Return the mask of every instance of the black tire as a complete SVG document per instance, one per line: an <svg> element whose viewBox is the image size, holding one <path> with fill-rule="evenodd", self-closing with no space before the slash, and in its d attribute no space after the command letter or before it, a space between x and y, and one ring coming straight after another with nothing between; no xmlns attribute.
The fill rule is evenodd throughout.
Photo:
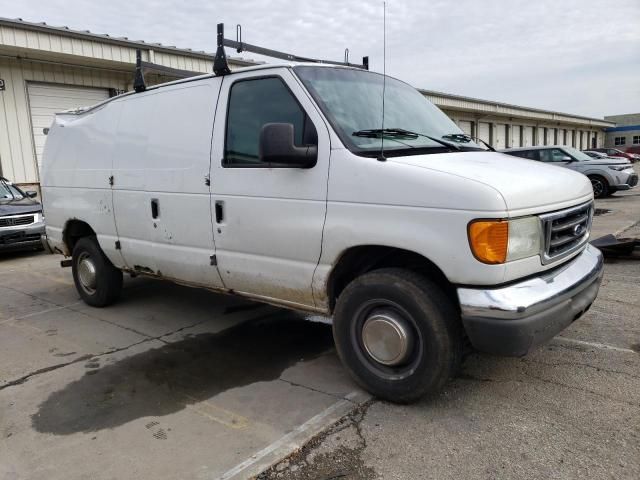
<svg viewBox="0 0 640 480"><path fill-rule="evenodd" d="M420 275L403 269L390 268L369 272L353 280L339 296L334 313L333 328L334 339L339 356L349 372L362 387L379 398L399 403L413 402L426 394L438 392L457 372L461 362L463 341L460 315L452 302L435 283ZM401 319L406 331L412 333L404 338L413 338L402 362L391 366L380 363L365 345L365 325L373 319L381 316ZM381 343L371 343L377 347Z"/></svg>
<svg viewBox="0 0 640 480"><path fill-rule="evenodd" d="M607 181L604 177L597 175L589 176L593 189L595 198L603 198L609 195L609 191L610 187Z"/></svg>
<svg viewBox="0 0 640 480"><path fill-rule="evenodd" d="M83 237L75 244L72 255L72 269L75 286L83 301L89 305L96 307L105 307L115 302L121 293L123 278L122 272L114 266L104 254L99 246L95 237ZM93 275L86 269L89 263L93 269ZM90 262L85 265L81 266L82 262ZM93 282L88 281L88 277L92 278Z"/></svg>

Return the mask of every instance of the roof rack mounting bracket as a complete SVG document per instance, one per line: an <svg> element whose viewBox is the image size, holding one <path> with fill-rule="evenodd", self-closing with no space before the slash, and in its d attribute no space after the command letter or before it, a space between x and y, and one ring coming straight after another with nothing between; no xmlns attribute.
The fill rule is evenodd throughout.
<svg viewBox="0 0 640 480"><path fill-rule="evenodd" d="M341 62L303 57L246 43L242 41L242 28L240 24L236 25L236 40L233 40L224 38L224 24L221 23L217 25L217 49L214 64L214 73L217 75L224 75L232 73L228 66L224 47L234 48L239 53L246 51L261 55L293 62L303 62L327 64L342 66L349 66L369 70L369 65L368 57L363 57L363 62L361 65L349 63L348 60L349 53L347 48L345 51L345 61Z"/></svg>
<svg viewBox="0 0 640 480"><path fill-rule="evenodd" d="M230 74L231 72L227 62L226 54L224 48L224 24L220 22L217 26L217 48L213 68L215 75L219 76L224 75Z"/></svg>
<svg viewBox="0 0 640 480"><path fill-rule="evenodd" d="M144 92L146 89L146 85L145 83L140 49L136 49L136 62L135 75L133 85L134 91L137 93Z"/></svg>

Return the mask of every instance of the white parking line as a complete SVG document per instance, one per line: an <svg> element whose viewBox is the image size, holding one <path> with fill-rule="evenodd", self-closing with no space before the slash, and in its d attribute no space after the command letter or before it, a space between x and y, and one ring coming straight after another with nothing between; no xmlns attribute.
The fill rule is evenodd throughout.
<svg viewBox="0 0 640 480"><path fill-rule="evenodd" d="M556 336L554 340L563 341L568 343L572 343L596 348L606 350L610 350L627 353L632 353L636 354L639 353L634 350L596 342L589 342L560 336Z"/></svg>
<svg viewBox="0 0 640 480"><path fill-rule="evenodd" d="M239 464L222 475L216 480L226 480L230 479L258 462L262 459L276 450L289 444L290 449L295 450L301 446L293 440L296 436L318 427L323 421L327 417L336 411L350 404L350 400L357 396L357 392L351 392L342 400L336 402L298 427L255 454L243 462Z"/></svg>

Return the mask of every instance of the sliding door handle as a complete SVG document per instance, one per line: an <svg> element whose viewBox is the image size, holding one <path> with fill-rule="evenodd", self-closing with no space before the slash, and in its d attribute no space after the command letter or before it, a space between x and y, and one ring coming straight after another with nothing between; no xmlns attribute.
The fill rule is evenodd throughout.
<svg viewBox="0 0 640 480"><path fill-rule="evenodd" d="M156 220L159 216L159 203L158 199L152 199L151 202L151 210L152 218Z"/></svg>

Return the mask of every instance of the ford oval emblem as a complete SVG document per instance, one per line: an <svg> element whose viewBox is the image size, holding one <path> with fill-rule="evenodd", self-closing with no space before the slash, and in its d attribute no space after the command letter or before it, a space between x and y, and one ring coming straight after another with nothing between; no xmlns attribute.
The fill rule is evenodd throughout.
<svg viewBox="0 0 640 480"><path fill-rule="evenodd" d="M574 227L573 232L574 236L580 236L583 232L583 226L580 224L579 224Z"/></svg>

